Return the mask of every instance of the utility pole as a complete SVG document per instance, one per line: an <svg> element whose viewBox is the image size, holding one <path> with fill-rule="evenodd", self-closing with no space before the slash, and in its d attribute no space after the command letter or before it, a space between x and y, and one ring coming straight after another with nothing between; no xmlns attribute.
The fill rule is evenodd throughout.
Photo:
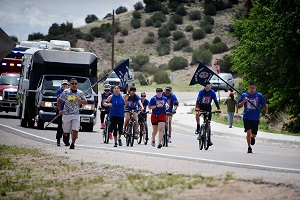
<svg viewBox="0 0 300 200"><path fill-rule="evenodd" d="M111 60L112 58L111 62L112 64L111 68L113 71L114 67L114 42L115 28L115 18L114 11L113 9L112 22L112 56Z"/></svg>

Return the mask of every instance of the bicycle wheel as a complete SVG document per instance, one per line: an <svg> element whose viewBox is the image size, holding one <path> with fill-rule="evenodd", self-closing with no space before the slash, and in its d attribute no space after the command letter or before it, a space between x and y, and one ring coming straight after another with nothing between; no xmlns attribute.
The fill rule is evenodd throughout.
<svg viewBox="0 0 300 200"><path fill-rule="evenodd" d="M198 137L199 145L199 149L202 150L204 145L205 137L205 133L206 135L205 130L203 125L201 125L200 130L199 136Z"/></svg>
<svg viewBox="0 0 300 200"><path fill-rule="evenodd" d="M206 130L206 145L205 150L208 150L209 146L210 132L210 126L208 126Z"/></svg>
<svg viewBox="0 0 300 200"><path fill-rule="evenodd" d="M130 134L131 136L130 146L132 147L134 143L135 138L134 140L135 132L135 121L132 125Z"/></svg>
<svg viewBox="0 0 300 200"><path fill-rule="evenodd" d="M168 125L166 122L165 127L165 128L163 136L163 145L164 147L168 147Z"/></svg>
<svg viewBox="0 0 300 200"><path fill-rule="evenodd" d="M148 139L149 141L148 134L148 127L146 121L144 124L144 128L143 131L144 129L143 138L144 144L147 145Z"/></svg>
<svg viewBox="0 0 300 200"><path fill-rule="evenodd" d="M106 126L104 130L103 128L103 134L102 132L103 139L103 143L106 143L106 136L107 138L106 131Z"/></svg>
<svg viewBox="0 0 300 200"><path fill-rule="evenodd" d="M130 144L131 138L131 134L132 126L133 125L129 124L126 130L126 145L129 146Z"/></svg>
<svg viewBox="0 0 300 200"><path fill-rule="evenodd" d="M111 123L109 120L106 124L105 129L105 139L104 143L108 144L109 142L109 135L111 131L111 130L110 126L111 128Z"/></svg>
<svg viewBox="0 0 300 200"><path fill-rule="evenodd" d="M143 124L142 121L139 125L139 128L138 133L139 137L137 143L140 144L143 138Z"/></svg>

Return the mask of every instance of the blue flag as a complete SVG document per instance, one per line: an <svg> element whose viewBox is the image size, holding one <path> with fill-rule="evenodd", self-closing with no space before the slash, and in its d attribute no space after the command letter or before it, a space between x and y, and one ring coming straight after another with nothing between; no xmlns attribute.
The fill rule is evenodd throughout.
<svg viewBox="0 0 300 200"><path fill-rule="evenodd" d="M120 79L122 88L123 90L129 78L129 59L127 59L124 61L116 67L113 70Z"/></svg>
<svg viewBox="0 0 300 200"><path fill-rule="evenodd" d="M189 85L193 85L198 84L205 86L208 84L211 78L215 73L207 67L207 66L200 62L198 67L192 79L191 80Z"/></svg>

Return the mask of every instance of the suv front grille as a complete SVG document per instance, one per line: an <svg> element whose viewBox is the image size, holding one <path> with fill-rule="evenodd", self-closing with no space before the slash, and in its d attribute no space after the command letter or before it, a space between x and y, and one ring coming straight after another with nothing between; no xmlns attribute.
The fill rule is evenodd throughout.
<svg viewBox="0 0 300 200"><path fill-rule="evenodd" d="M115 85L120 86L120 82L116 81L108 81L109 84L113 86L117 86Z"/></svg>
<svg viewBox="0 0 300 200"><path fill-rule="evenodd" d="M17 92L7 91L3 91L3 99L6 100L17 100Z"/></svg>

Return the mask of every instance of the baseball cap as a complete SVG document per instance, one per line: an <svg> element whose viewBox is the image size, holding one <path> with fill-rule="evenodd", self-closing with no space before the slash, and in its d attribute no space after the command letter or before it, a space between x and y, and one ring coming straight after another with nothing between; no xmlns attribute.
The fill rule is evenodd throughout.
<svg viewBox="0 0 300 200"><path fill-rule="evenodd" d="M64 81L63 79L61 84L63 85L64 84L68 84L68 81L64 79Z"/></svg>
<svg viewBox="0 0 300 200"><path fill-rule="evenodd" d="M163 92L163 89L161 88L156 88L156 92Z"/></svg>
<svg viewBox="0 0 300 200"><path fill-rule="evenodd" d="M136 91L136 87L132 86L133 87L130 87L129 91Z"/></svg>
<svg viewBox="0 0 300 200"><path fill-rule="evenodd" d="M229 96L234 96L234 92L230 92Z"/></svg>
<svg viewBox="0 0 300 200"><path fill-rule="evenodd" d="M172 87L170 86L168 86L164 89L169 90L171 91L172 89Z"/></svg>

